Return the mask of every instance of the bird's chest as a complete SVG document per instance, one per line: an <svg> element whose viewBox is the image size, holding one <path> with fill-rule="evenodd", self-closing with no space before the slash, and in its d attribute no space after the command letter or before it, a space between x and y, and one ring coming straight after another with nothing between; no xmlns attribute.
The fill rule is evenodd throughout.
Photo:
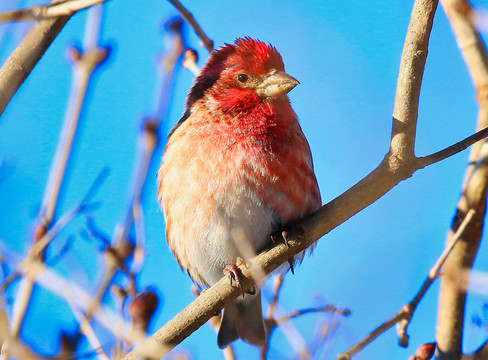
<svg viewBox="0 0 488 360"><path fill-rule="evenodd" d="M214 136L207 137L205 143L201 142L202 152L210 155L201 166L215 176L216 181L214 191L218 193L239 192L245 189L260 194L269 186L275 184L280 174L282 166L286 161L286 153L280 151L276 134L266 129L253 129L253 131L231 131Z"/></svg>

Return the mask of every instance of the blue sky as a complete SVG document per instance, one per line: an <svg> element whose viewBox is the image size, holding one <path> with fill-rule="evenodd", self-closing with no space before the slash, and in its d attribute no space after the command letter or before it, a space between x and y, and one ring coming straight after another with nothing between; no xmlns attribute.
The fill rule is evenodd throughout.
<svg viewBox="0 0 488 360"><path fill-rule="evenodd" d="M379 163L388 149L393 105L399 62L413 1L379 1L374 3L353 1L207 2L184 2L218 47L245 35L273 44L282 54L287 72L301 82L289 95L311 147L317 176L324 203L332 200L367 174ZM328 359L345 350L390 316L412 298L441 252L459 194L468 154L464 152L419 172L399 185L371 206L322 238L312 256L307 256L294 275L287 275L281 296L283 312L330 303L352 309L353 314L341 321L330 351L322 351L321 358ZM95 74L83 113L83 118L57 215L63 214L79 201L102 168L109 165L111 173L95 198L102 206L92 214L98 226L110 235L123 214L135 152L140 119L153 111L156 82L155 62L165 45L161 24L176 13L168 2L152 0L136 5L128 0L109 1L105 6L101 44L111 44L113 50L109 59ZM10 169L9 174L0 184L0 243L19 256L28 249L30 229L41 201L65 110L71 82L70 64L65 60L66 46L82 42L87 11L72 18L15 96L0 119L0 158ZM474 132L477 109L472 84L443 11L439 6L435 19L420 100L416 150L417 155L426 155L449 145ZM180 271L165 243L163 217L156 200L155 176L158 160L150 168L143 206L147 241L147 256L139 281L139 287L154 286L162 297L162 302L150 331L156 330L192 300L189 277ZM410 346L407 350L398 347L394 328L357 355L357 359L406 359L422 344L434 341L438 286L434 285L421 303L409 328ZM74 328L74 321L68 307L42 290L36 293L22 336L42 353L52 354L57 347L59 326ZM67 236L75 236L72 254L67 254L54 270L65 276L71 276L89 291L98 279L97 269L101 262L96 255L97 245L88 243L78 235L86 222L81 218L68 225L50 251L52 257ZM193 359L219 358L214 332L206 325L183 342L175 351L190 352ZM176 75L169 110L162 131L162 139L182 114L185 97L192 83L193 74L180 68ZM480 315L487 296L471 295L468 302L465 336L465 351L474 350L488 334L471 323L471 316ZM26 31L27 24L0 25L0 57L3 62ZM306 315L293 323L305 339L309 339L327 315ZM277 330L271 344L271 358L287 357L291 350L282 333ZM200 67L208 56L194 33L186 28L188 43L200 53ZM483 244L476 263L476 269L488 271L488 249ZM239 342L236 347L239 357L256 354L256 349ZM0 5L2 10L16 7L19 2L10 0ZM16 296L14 286L8 296Z"/></svg>

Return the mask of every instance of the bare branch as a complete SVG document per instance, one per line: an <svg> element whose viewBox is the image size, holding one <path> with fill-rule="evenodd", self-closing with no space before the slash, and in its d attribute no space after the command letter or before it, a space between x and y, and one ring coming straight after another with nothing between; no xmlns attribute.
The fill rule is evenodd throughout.
<svg viewBox="0 0 488 360"><path fill-rule="evenodd" d="M61 188L76 134L85 97L88 85L94 70L105 60L108 55L108 48L89 48L84 53L75 48L72 48L70 54L73 65L73 75L72 88L63 126L54 158L39 215L39 221L48 227L53 219Z"/></svg>
<svg viewBox="0 0 488 360"><path fill-rule="evenodd" d="M417 161L420 168L424 167L443 160L460 152L472 145L487 137L488 135L488 127L487 127L468 137L444 149L430 155L423 157L417 158Z"/></svg>
<svg viewBox="0 0 488 360"><path fill-rule="evenodd" d="M108 175L108 168L104 168L98 175L81 201L58 220L42 238L36 239L36 241L29 250L27 258L32 257L36 258L40 257L53 238L70 222L77 216L88 211L94 209L95 204L88 203L94 196L101 185Z"/></svg>
<svg viewBox="0 0 488 360"><path fill-rule="evenodd" d="M278 302L279 295L282 287L283 285L283 281L284 277L283 274L279 274L274 278L273 285L273 297L269 304L268 309L267 315L266 317L270 319L273 318Z"/></svg>
<svg viewBox="0 0 488 360"><path fill-rule="evenodd" d="M141 262L140 255L141 249L144 242L144 233L142 215L142 208L140 204L144 192L149 166L154 156L159 139L158 137L159 127L165 115L171 93L171 87L176 67L183 51L184 45L181 30L181 20L169 22L168 27L172 42L168 50L162 57L158 63L159 78L158 91L156 97L154 114L150 118L143 119L138 136L138 148L136 156L136 162L133 169L127 204L121 220L117 225L111 240L112 245L107 245L104 258L105 266L101 281L96 288L96 292L87 307L86 317L89 321L98 309L117 271L122 270L128 275L133 285L134 274L130 272L124 262L129 256L138 252L139 259L134 263L135 270ZM129 239L129 233L134 226L136 230L136 243L135 247Z"/></svg>
<svg viewBox="0 0 488 360"><path fill-rule="evenodd" d="M35 23L22 41L7 59L0 70L0 116L15 93L30 73L39 60L55 38L70 18L70 16L62 16L56 18Z"/></svg>
<svg viewBox="0 0 488 360"><path fill-rule="evenodd" d="M232 344L221 350L223 354L225 360L236 360L235 353ZM221 320L221 315L216 315L218 316L213 316L209 321L210 326L211 326L216 333L218 332L220 326ZM200 291L197 287L193 285L192 287L192 291L196 298L200 295Z"/></svg>
<svg viewBox="0 0 488 360"><path fill-rule="evenodd" d="M171 86L175 69L184 49L184 45L181 31L181 20L171 20L168 25L172 39L172 43L168 52L163 55L158 63L159 81L157 88L154 113L151 117L143 119L139 133L137 157L133 170L128 202L122 221L118 224L118 230L113 240L116 244L120 244L128 239L128 235L134 223L134 213L138 210L143 191L149 165L154 155L154 151L159 141L158 135L159 127L166 113L169 100Z"/></svg>
<svg viewBox="0 0 488 360"><path fill-rule="evenodd" d="M77 216L93 208L93 205L86 203L92 198L103 181L107 173L107 169L104 169L98 176L80 203L64 215L46 232L34 242L24 260L19 266L18 269L5 280L0 287L0 295L2 295L7 287L14 279L18 278L25 269L31 262L40 260L45 249L52 239L70 222ZM27 309L34 286L34 280L26 278L21 281L14 306L11 328L11 335L14 340L18 338L25 313Z"/></svg>
<svg viewBox="0 0 488 360"><path fill-rule="evenodd" d="M295 254L305 249L319 238L375 201L401 181L411 176L415 171L419 169L419 165L415 158L407 157L398 163L399 156L408 153L397 149L409 149L408 141L411 137L411 122L409 122L409 130L402 134L397 125L393 125L396 130L392 144L397 144L398 148L393 147L382 163L365 178L343 194L297 224L296 228L289 234L289 248L282 244L278 245L253 259L252 263L267 274L289 259ZM231 287L226 279L224 278L201 295L160 329L150 338L127 355L124 359L135 359L138 355L147 356L157 356L161 357L223 308L240 295L241 291L238 287ZM416 25L410 25L407 37L409 44L415 43L421 53L426 47L434 13L436 8L437 1L417 0L414 6L411 23L418 21L424 25L428 31L421 31ZM417 80L399 82L406 87L415 87L420 84L418 79L422 77L424 67L417 62L401 61L407 65L401 66L400 77L405 76L404 72L412 74L412 67L416 69L412 77ZM253 286L252 274L253 266L248 268L239 267L241 274L241 284L245 292ZM411 95L411 104L404 104L406 114L416 113L418 106L418 96ZM403 56L416 56L425 61L425 56L421 56L413 47L410 51L404 51ZM405 90L400 87L399 91L406 94L415 94L415 90ZM149 355L146 346L152 349L157 348L157 354Z"/></svg>
<svg viewBox="0 0 488 360"><path fill-rule="evenodd" d="M292 312L275 320L277 325L279 325L287 321L301 316L306 314L318 312L331 312L339 314L345 316L349 316L352 312L348 309L344 309L338 308L331 304L323 306L303 309Z"/></svg>
<svg viewBox="0 0 488 360"><path fill-rule="evenodd" d="M45 248L56 235L70 222L77 216L93 208L92 205L84 203L80 203L70 210L55 223L52 228L35 242L34 242L27 255L24 261L19 266L19 270L33 261L38 261L42 258ZM11 329L12 338L18 338L25 313L27 309L34 286L34 282L30 279L22 279L17 295L14 306ZM8 277L0 287L0 294L2 294L11 283L14 280L20 276L22 272L16 271Z"/></svg>
<svg viewBox="0 0 488 360"><path fill-rule="evenodd" d="M274 317L275 311L278 305L278 300L283 284L284 274L279 274L274 277L273 282L273 296L269 303L265 319L266 330L268 335L266 343L261 347L260 352L260 359L263 360L267 359L271 338L272 333L276 324Z"/></svg>
<svg viewBox="0 0 488 360"><path fill-rule="evenodd" d="M43 20L63 16L70 16L78 11L103 2L106 0L67 0L59 2L17 10L14 10L0 13L0 23L22 21Z"/></svg>
<svg viewBox="0 0 488 360"><path fill-rule="evenodd" d="M260 348L260 359L263 360L267 358L269 348L272 336L276 327L284 324L290 320L306 314L318 312L335 312L347 316L350 314L350 310L346 309L340 309L330 304L330 305L323 306L298 310L276 318L275 313L278 307L278 298L283 285L283 281L284 277L283 274L276 275L273 280L273 296L269 303L267 313L265 320L265 325L268 336L266 344ZM310 352L304 347L297 351L306 358L311 356ZM291 343L296 337L288 331L284 331L286 338Z"/></svg>
<svg viewBox="0 0 488 360"><path fill-rule="evenodd" d="M414 4L402 54L396 92L395 103L393 113L393 120L390 151L392 155L392 160L402 162L413 158L417 120L418 104L423 73L428 50L428 44L433 22L433 15L437 7L438 1L424 0L417 0Z"/></svg>
<svg viewBox="0 0 488 360"><path fill-rule="evenodd" d="M347 351L339 355L337 360L347 360L357 353L383 333L388 330L396 324L398 324L397 334L398 333L400 345L404 347L408 346L408 336L406 332L406 329L413 315L418 304L439 274L439 271L456 244L461 237L465 229L474 216L474 210L466 216L465 220L456 233L448 247L442 253L431 270L430 270L427 278L420 289L411 302L403 306L400 311L375 329L363 339Z"/></svg>
<svg viewBox="0 0 488 360"><path fill-rule="evenodd" d="M69 104L66 111L62 129L46 186L33 237L33 247L44 250L35 254L35 258L40 261L43 259L45 246L49 243L50 239L45 236L53 221L59 195L71 152L87 88L93 72L98 65L102 63L108 54L108 48L95 47L86 50L84 54L73 48L70 54L74 63L72 89ZM33 280L27 278L22 280L21 285L17 293L12 322L11 332L14 339L18 338L24 317L34 286ZM33 28L38 24L43 24L52 20L47 20L40 23L36 23ZM28 257L32 259L34 252L29 252ZM55 21L66 18L67 17L58 17ZM91 190L86 194L89 198ZM71 216L76 216L77 210ZM30 31L25 38L29 37ZM2 71L0 68L0 77ZM83 204L82 208L87 204Z"/></svg>
<svg viewBox="0 0 488 360"><path fill-rule="evenodd" d="M453 234L471 209L475 210L476 214L443 269L445 276L441 277L436 338L438 346L438 360L444 360L459 359L462 355L463 330L465 313L466 292L460 288L454 279L456 275L464 271L468 272L472 268L480 243L485 220L488 179L488 143L477 143L472 149L469 158L469 164L466 170L462 191L447 239L448 245ZM488 127L488 57L484 43L473 22L473 10L469 2L465 0L442 0L441 2L450 22L460 49L472 78L476 90L479 109L477 129L484 129Z"/></svg>
<svg viewBox="0 0 488 360"><path fill-rule="evenodd" d="M213 51L214 42L210 39L206 35L191 13L177 0L169 0L177 9L183 18L194 30L202 42L203 46L207 49L209 53Z"/></svg>
<svg viewBox="0 0 488 360"><path fill-rule="evenodd" d="M83 333L92 347L98 354L100 360L109 360L109 357L105 353L102 348L100 342L96 336L94 331L89 322L77 306L75 305L68 292L66 292L65 297L75 317L78 322Z"/></svg>

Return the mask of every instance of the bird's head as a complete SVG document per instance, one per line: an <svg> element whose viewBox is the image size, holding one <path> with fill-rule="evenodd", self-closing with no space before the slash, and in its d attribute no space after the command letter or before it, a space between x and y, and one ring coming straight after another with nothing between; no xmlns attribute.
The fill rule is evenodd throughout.
<svg viewBox="0 0 488 360"><path fill-rule="evenodd" d="M204 97L210 97L216 102L228 108L240 109L264 101L282 100L287 98L286 94L299 83L296 79L285 73L282 58L278 51L272 46L247 37L237 39L234 44L227 44L211 54L207 62L196 79L187 99L187 108L191 107L194 102Z"/></svg>

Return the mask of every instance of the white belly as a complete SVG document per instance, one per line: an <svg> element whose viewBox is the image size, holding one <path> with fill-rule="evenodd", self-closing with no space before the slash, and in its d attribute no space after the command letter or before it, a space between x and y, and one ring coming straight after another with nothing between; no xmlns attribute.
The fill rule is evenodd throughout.
<svg viewBox="0 0 488 360"><path fill-rule="evenodd" d="M189 252L192 264L208 284L212 285L222 278L224 267L229 264L235 264L237 257L241 257L245 262L254 257L270 240L270 235L280 224L280 220L276 214L262 203L256 195L247 190L237 191L230 189L218 197L218 205L206 227L200 233L197 240L198 246L193 247Z"/></svg>

